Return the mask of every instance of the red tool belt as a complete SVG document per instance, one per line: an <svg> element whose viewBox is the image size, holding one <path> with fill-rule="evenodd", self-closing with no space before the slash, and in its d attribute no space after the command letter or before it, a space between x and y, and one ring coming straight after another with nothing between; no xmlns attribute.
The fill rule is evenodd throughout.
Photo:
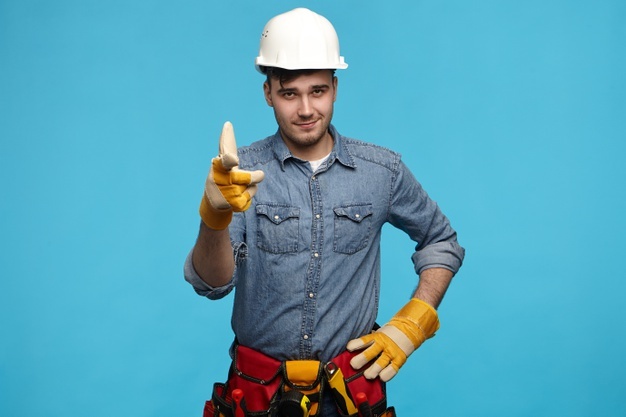
<svg viewBox="0 0 626 417"><path fill-rule="evenodd" d="M215 383L212 398L205 404L204 417L275 417L282 416L311 417L318 416L323 396L330 394L335 400L339 414L348 417L396 417L393 407L387 408L384 383L378 378L371 380L365 378L362 372L355 371L349 363L355 353L346 351L325 364L312 360L282 362L244 346L237 344L227 383ZM362 404L365 397L366 403Z"/></svg>

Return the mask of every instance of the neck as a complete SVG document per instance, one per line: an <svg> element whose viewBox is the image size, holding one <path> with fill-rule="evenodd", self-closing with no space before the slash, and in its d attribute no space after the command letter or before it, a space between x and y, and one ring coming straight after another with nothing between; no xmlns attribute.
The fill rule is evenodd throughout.
<svg viewBox="0 0 626 417"><path fill-rule="evenodd" d="M320 139L313 143L309 144L298 144L288 139L285 139L285 135L280 131L281 138L293 156L306 161L314 161L325 157L331 152L334 144L334 140L328 129L325 134Z"/></svg>

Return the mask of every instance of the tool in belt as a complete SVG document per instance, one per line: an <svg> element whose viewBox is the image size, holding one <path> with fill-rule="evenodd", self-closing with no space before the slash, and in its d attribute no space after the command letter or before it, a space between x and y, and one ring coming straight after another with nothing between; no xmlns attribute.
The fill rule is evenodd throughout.
<svg viewBox="0 0 626 417"><path fill-rule="evenodd" d="M365 378L362 371L355 371L348 362L357 354L346 351L325 364L315 360L279 361L248 347L236 345L234 351L234 357L227 382L214 384L212 399L205 404L204 417L313 417L318 416L323 397L329 392L336 403L339 414L344 417L395 417L394 407L387 407L384 383L378 378L371 380Z"/></svg>

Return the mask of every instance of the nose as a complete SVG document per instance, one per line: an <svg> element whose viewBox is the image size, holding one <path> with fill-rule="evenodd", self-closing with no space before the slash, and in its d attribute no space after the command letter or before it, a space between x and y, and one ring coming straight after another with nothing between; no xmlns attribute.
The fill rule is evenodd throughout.
<svg viewBox="0 0 626 417"><path fill-rule="evenodd" d="M305 94L301 99L299 108L298 109L298 116L302 118L310 118L313 114L313 110L310 102L308 97Z"/></svg>

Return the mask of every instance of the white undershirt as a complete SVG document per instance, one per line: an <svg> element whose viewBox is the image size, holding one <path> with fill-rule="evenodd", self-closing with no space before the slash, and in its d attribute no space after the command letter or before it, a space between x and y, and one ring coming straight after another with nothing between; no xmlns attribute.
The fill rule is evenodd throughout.
<svg viewBox="0 0 626 417"><path fill-rule="evenodd" d="M330 155L330 152L329 154L322 158L314 161L309 161L311 167L314 173L318 168L319 168L321 164L327 160Z"/></svg>

